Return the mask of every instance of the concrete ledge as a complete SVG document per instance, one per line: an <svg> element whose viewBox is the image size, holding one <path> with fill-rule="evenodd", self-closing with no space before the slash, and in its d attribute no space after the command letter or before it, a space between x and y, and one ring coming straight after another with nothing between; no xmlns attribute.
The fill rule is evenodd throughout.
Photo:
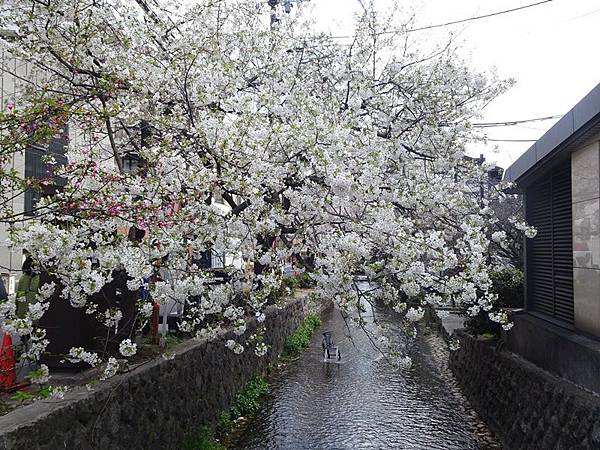
<svg viewBox="0 0 600 450"><path fill-rule="evenodd" d="M507 349L519 355L536 365L589 391L600 393L600 342L569 330L560 327L523 311L515 314L511 317L514 323L514 328L504 336Z"/></svg>

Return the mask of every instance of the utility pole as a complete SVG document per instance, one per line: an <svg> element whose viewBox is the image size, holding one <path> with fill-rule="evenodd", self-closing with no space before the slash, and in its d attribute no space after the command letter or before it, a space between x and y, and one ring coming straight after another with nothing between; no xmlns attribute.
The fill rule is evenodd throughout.
<svg viewBox="0 0 600 450"><path fill-rule="evenodd" d="M273 26L278 20L276 16L276 8L280 1L283 5L285 12L289 14L291 10L294 3L299 4L305 0L268 0L268 3L271 8L271 26Z"/></svg>
<svg viewBox="0 0 600 450"><path fill-rule="evenodd" d="M271 8L271 19L270 24L271 22L271 27L273 27L277 21L276 12L276 7L279 2L279 0L268 0L268 3Z"/></svg>

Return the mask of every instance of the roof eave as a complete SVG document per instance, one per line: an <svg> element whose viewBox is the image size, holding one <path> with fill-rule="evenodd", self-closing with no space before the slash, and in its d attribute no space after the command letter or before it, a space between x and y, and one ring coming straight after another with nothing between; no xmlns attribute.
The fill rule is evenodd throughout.
<svg viewBox="0 0 600 450"><path fill-rule="evenodd" d="M530 175L544 163L560 153L572 150L572 145L600 125L600 83L579 102L539 139L514 163L505 170L504 180L518 183L525 177Z"/></svg>

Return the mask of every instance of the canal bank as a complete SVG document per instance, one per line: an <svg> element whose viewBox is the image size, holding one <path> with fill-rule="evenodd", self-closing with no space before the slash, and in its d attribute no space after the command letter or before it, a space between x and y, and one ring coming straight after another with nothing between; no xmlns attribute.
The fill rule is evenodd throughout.
<svg viewBox="0 0 600 450"><path fill-rule="evenodd" d="M175 347L173 358L150 360L95 386L93 390L88 391L85 386L72 387L61 400L46 400L22 407L0 417L0 450L11 449L173 449L178 448L185 437L203 425L213 423L221 412L229 408L233 397L255 373L264 371L282 352L288 335L296 329L306 315L315 308L319 310L329 305L310 304L308 292L303 291L280 307L267 307L265 342L271 346L266 356L258 357L250 350L238 355L226 348L225 342L234 337L232 330L221 332L216 339L209 341L187 341ZM254 320L249 324L247 334L251 334L258 324Z"/></svg>
<svg viewBox="0 0 600 450"><path fill-rule="evenodd" d="M445 344L436 332L427 333L420 337L411 349L412 367L395 371L375 348L363 330L347 327L338 310L331 310L324 315L321 331L332 331L342 354L341 363L323 363L322 336L317 331L309 347L298 360L285 366L271 382L271 388L263 407L253 419L245 423L232 438L229 447L237 449L374 449L498 449L501 448L460 391L454 378L447 365L448 355ZM376 310L377 319L387 328L386 335L401 344L407 341L393 313L383 310Z"/></svg>
<svg viewBox="0 0 600 450"><path fill-rule="evenodd" d="M454 336L460 340L460 348L451 354L450 365L466 395L492 430L497 434L505 448L526 450L537 449L600 449L600 396L540 368L503 348L503 342L480 340L459 329Z"/></svg>

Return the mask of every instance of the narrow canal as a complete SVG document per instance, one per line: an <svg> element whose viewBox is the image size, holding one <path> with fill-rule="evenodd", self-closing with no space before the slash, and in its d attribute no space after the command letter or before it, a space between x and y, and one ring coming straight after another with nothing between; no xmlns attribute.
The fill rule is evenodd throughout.
<svg viewBox="0 0 600 450"><path fill-rule="evenodd" d="M430 335L421 337L411 349L412 367L395 371L373 347L365 333L358 329L347 328L338 310L332 310L324 318L321 331L333 331L337 344L341 347L342 359L339 364L323 362L320 332L315 335L308 350L297 360L286 367L273 379L271 393L261 412L244 426L231 447L238 449L445 449L500 449L459 391L446 365L447 353L439 336ZM376 310L377 317L389 328L385 334L402 341L403 336L392 314Z"/></svg>

